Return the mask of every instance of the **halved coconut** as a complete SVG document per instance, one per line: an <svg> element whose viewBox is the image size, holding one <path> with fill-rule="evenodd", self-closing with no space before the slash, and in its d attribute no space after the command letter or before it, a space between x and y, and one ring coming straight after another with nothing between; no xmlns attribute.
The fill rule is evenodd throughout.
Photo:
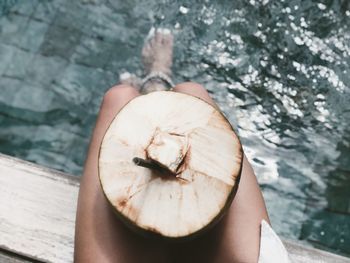
<svg viewBox="0 0 350 263"><path fill-rule="evenodd" d="M118 216L129 226L141 232L152 232L168 238L181 238L194 235L214 224L229 207L237 189L243 157L241 145L231 126L224 116L214 107L198 98L180 93L165 91L161 91L138 97L129 102L116 116L107 131L101 145L99 160L99 175L101 184L106 197Z"/></svg>

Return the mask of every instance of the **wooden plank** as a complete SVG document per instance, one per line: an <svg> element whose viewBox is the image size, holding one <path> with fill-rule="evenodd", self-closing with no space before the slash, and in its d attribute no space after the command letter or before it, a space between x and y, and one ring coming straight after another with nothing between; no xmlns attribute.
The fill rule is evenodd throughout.
<svg viewBox="0 0 350 263"><path fill-rule="evenodd" d="M25 260L20 258L14 257L11 256L5 253L1 253L0 251L0 262L3 263L28 263L32 261Z"/></svg>
<svg viewBox="0 0 350 263"><path fill-rule="evenodd" d="M0 262L3 263L40 263L44 261L38 261L32 258L27 256L19 255L16 253L5 250L0 249Z"/></svg>
<svg viewBox="0 0 350 263"><path fill-rule="evenodd" d="M74 233L75 217L79 183L79 178L72 176L11 157L0 155L0 250L9 252L0 256L0 262L20 262L29 258L36 262L73 262ZM308 247L304 244L288 241L283 241L294 263L316 263L324 262L341 263L350 263L350 259L312 248ZM10 254L14 255L19 254L17 258L11 258Z"/></svg>
<svg viewBox="0 0 350 263"><path fill-rule="evenodd" d="M13 158L2 155L0 157L0 247L4 249L9 249L42 261L61 262L72 262L74 235L75 216L79 182L76 178Z"/></svg>

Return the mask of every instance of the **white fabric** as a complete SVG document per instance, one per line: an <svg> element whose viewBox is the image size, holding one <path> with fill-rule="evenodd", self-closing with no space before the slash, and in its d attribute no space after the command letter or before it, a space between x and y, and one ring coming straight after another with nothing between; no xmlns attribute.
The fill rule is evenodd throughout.
<svg viewBox="0 0 350 263"><path fill-rule="evenodd" d="M261 225L261 237L260 246L259 259L258 263L289 263L291 262L287 252L281 240L270 226L266 221L262 220Z"/></svg>

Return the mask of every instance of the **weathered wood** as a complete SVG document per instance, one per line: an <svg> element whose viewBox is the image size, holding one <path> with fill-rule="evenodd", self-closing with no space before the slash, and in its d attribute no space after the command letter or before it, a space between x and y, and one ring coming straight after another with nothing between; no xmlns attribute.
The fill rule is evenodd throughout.
<svg viewBox="0 0 350 263"><path fill-rule="evenodd" d="M0 252L0 262L3 263L25 263L30 262L32 261L25 260L20 258L14 257L10 255L6 254L4 254Z"/></svg>
<svg viewBox="0 0 350 263"><path fill-rule="evenodd" d="M23 262L73 262L74 233L75 217L79 183L79 178L72 176L0 154L0 262L12 262L16 263ZM296 242L284 241L293 262L300 263L318 263L322 262L343 263L350 263L350 259L312 248Z"/></svg>
<svg viewBox="0 0 350 263"><path fill-rule="evenodd" d="M76 178L13 158L2 155L0 156L0 247L4 249L9 249L42 261L61 262L72 262L76 204L79 184Z"/></svg>
<svg viewBox="0 0 350 263"><path fill-rule="evenodd" d="M21 255L18 254L18 253L7 250L0 249L0 262L3 263L40 263L44 261L39 261L27 256Z"/></svg>

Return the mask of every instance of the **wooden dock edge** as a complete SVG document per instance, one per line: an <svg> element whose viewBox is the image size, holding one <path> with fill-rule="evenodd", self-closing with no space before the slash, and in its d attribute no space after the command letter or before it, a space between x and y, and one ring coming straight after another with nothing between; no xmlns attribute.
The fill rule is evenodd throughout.
<svg viewBox="0 0 350 263"><path fill-rule="evenodd" d="M65 263L73 261L74 233L76 206L79 184L79 177L73 176L12 157L0 154L0 262L60 262ZM303 262L318 263L322 262L343 263L350 263L350 259L310 247L298 242L285 240L284 242L293 262Z"/></svg>

